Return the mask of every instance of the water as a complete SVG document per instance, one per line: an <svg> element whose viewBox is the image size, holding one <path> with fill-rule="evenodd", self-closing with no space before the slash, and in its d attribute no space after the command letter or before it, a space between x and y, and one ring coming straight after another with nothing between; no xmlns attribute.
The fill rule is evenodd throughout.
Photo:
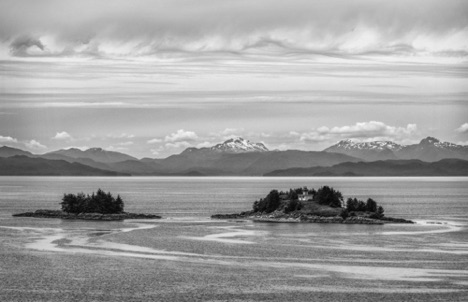
<svg viewBox="0 0 468 302"><path fill-rule="evenodd" d="M0 301L131 301L376 301L468 301L468 178L186 178L158 178L0 177ZM330 185L341 191L345 197L372 198L384 207L387 216L415 219L419 223L411 225L272 224L240 220L224 221L210 220L209 216L216 213L231 213L250 209L253 201L264 196L272 189L286 189L305 185L316 188L322 185ZM64 221L56 219L13 218L10 214L42 208L57 209L63 193L92 192L98 188L122 195L127 211L161 214L165 219L116 222Z"/></svg>

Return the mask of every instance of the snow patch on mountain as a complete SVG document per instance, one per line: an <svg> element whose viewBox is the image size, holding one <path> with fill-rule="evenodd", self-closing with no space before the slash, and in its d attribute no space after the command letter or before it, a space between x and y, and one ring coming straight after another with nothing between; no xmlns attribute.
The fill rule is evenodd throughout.
<svg viewBox="0 0 468 302"><path fill-rule="evenodd" d="M442 142L438 139L433 137L428 137L422 140L421 139L420 145L425 146L433 146L437 148L450 150L451 149L461 149L468 148L468 146L458 145L453 143L447 142Z"/></svg>
<svg viewBox="0 0 468 302"><path fill-rule="evenodd" d="M269 151L265 145L261 143L253 143L247 140L240 137L236 137L225 141L225 142L216 145L210 148L210 150L215 151L235 153L254 152L265 152Z"/></svg>
<svg viewBox="0 0 468 302"><path fill-rule="evenodd" d="M353 140L347 139L348 140L343 140L325 150L326 151L330 149L353 150L370 150L381 151L386 150L397 151L401 150L403 146L390 141L384 141L362 142L354 142Z"/></svg>

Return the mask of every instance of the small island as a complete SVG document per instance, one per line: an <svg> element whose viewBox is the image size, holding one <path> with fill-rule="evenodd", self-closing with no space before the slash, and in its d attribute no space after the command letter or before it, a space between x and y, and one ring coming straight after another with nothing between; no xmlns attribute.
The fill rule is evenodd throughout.
<svg viewBox="0 0 468 302"><path fill-rule="evenodd" d="M366 202L354 198L348 198L345 203L341 192L328 186L323 186L316 190L314 189L309 190L307 187L292 189L286 192L276 190L272 190L266 197L254 202L252 210L234 214L217 214L210 217L213 219L241 219L239 218L251 219L256 222L284 222L327 223L362 224L407 223L414 223L413 221L397 218L385 217L383 207L378 205L376 201L369 197Z"/></svg>
<svg viewBox="0 0 468 302"><path fill-rule="evenodd" d="M34 212L30 212L15 214L12 215L15 217L52 218L87 220L98 220L109 221L129 219L160 219L161 216L150 214L129 213L124 211L124 203L119 194L115 199L110 192L106 193L99 188L95 194L94 191L91 195L82 193L74 194L64 194L61 204L61 210L37 210Z"/></svg>

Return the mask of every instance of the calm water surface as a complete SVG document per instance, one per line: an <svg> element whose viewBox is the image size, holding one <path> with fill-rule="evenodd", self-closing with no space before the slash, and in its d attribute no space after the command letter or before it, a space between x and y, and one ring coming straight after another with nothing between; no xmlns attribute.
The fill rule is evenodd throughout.
<svg viewBox="0 0 468 302"><path fill-rule="evenodd" d="M468 178L158 178L0 177L0 301L346 301L468 301ZM419 223L412 225L268 224L241 220L219 221L208 219L211 214L237 212L250 209L253 201L262 197L275 188L284 190L305 185L316 188L322 185L330 185L340 190L345 197L374 198L384 207L388 216L414 219ZM120 194L124 199L127 211L136 212L160 213L165 219L155 221L93 222L24 218L12 218L10 214L42 208L57 209L63 193L90 192L98 188Z"/></svg>

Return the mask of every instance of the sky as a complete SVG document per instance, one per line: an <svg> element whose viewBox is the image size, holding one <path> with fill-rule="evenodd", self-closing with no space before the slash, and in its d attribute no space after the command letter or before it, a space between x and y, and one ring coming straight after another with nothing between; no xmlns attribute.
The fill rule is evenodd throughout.
<svg viewBox="0 0 468 302"><path fill-rule="evenodd" d="M234 136L240 136L253 142L262 142L270 149L321 150L345 138L360 141L389 140L404 144L416 143L428 136L468 146L468 1L460 0L325 0L197 0L137 0L129 1L79 0L0 0L0 144L19 148L40 154L59 149L74 147L83 149L95 147L122 152L138 157L162 158L182 151L186 148L211 146Z"/></svg>

